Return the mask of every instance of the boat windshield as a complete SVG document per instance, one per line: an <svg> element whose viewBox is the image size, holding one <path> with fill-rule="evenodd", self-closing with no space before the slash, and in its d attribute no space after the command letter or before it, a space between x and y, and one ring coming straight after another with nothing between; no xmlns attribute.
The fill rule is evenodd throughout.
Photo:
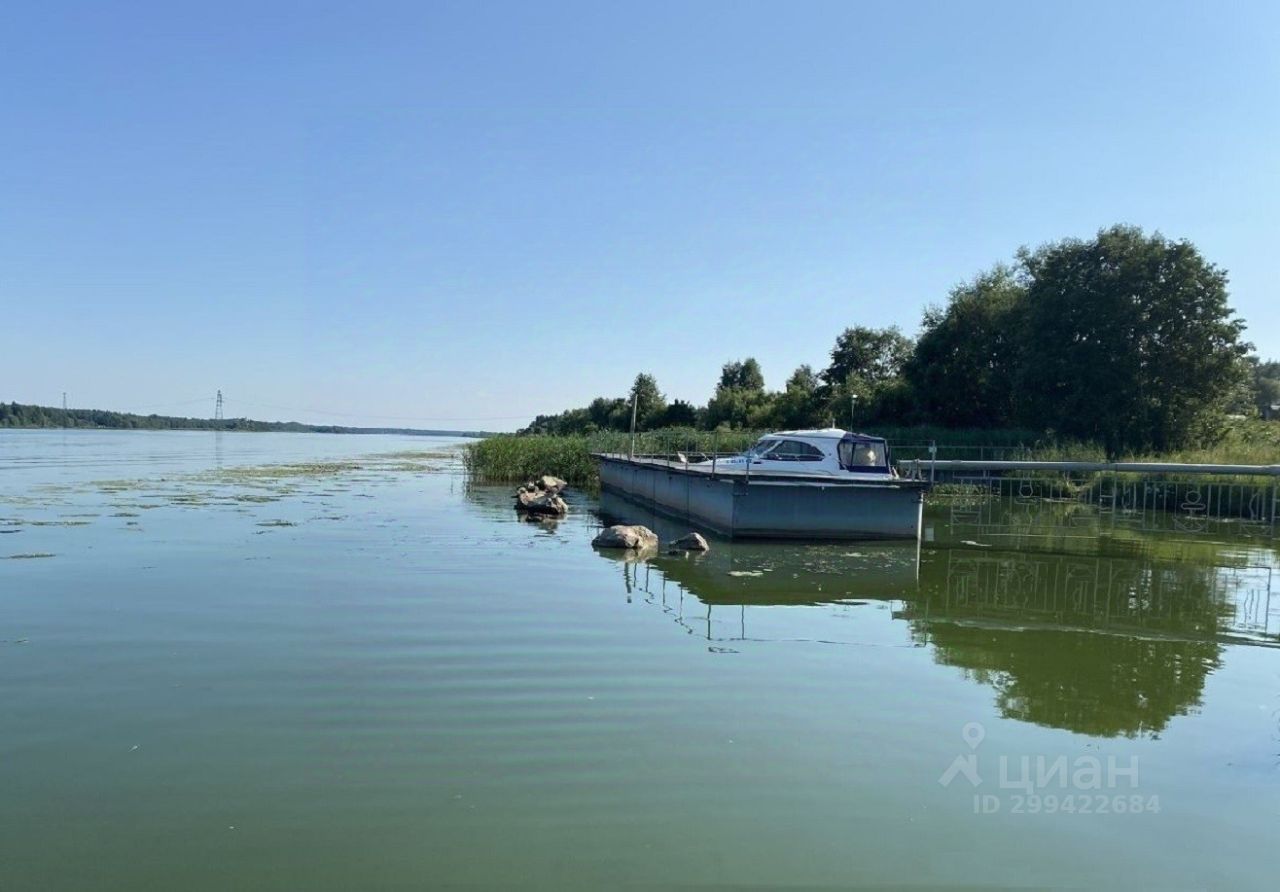
<svg viewBox="0 0 1280 892"><path fill-rule="evenodd" d="M759 458L763 457L776 448L782 442L780 439L766 438L759 441L747 451L747 456L755 458Z"/></svg>

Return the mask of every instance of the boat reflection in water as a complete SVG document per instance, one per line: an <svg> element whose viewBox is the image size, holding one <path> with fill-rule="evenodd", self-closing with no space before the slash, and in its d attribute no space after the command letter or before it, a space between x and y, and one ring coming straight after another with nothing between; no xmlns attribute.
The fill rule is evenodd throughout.
<svg viewBox="0 0 1280 892"><path fill-rule="evenodd" d="M835 645L928 647L937 663L960 670L970 680L994 688L997 708L1007 718L1098 736L1157 736L1172 718L1198 709L1207 676L1219 667L1227 645L1278 646L1280 607L1271 597L1273 568L1256 553L1207 542L1073 538L1069 544L1025 535L983 542L952 538L944 518L934 518L931 543L850 543L813 545L714 541L708 555L659 554L641 562L622 561L620 570L627 593L659 605L690 633L705 637L715 650L736 650L742 642L808 641ZM650 524L665 542L688 531L605 493L599 503L602 520Z"/></svg>

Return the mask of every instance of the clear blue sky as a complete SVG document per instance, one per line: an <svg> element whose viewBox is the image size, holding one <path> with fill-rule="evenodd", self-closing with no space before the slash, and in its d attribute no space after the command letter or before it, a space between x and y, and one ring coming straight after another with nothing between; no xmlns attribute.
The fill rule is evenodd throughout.
<svg viewBox="0 0 1280 892"><path fill-rule="evenodd" d="M917 329L923 306L1018 248L1124 221L1192 240L1230 275L1233 300L1261 354L1280 357L1280 5L1272 3L519 3L38 3L8 6L0 38L0 400L95 407L211 415L213 391L224 390L229 414L323 422L511 429L534 415L625 392L636 371L653 371L669 397L705 400L724 360L756 355L774 388L802 361L821 366L838 331L851 324Z"/></svg>

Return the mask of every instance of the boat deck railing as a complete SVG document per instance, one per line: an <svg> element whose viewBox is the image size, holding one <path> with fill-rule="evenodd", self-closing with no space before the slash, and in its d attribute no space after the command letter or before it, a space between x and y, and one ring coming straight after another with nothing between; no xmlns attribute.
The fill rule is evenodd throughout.
<svg viewBox="0 0 1280 892"><path fill-rule="evenodd" d="M1066 514L1070 524L1100 521L1129 529L1163 529L1171 523L1180 533L1213 533L1210 521L1231 521L1251 534L1274 535L1280 527L1280 465L1211 464L1207 463L911 459L896 463L902 477L922 481L932 490L934 503L951 509L953 523L992 524L1001 512L1026 518L1035 513L1035 505L1088 506L1092 513Z"/></svg>
<svg viewBox="0 0 1280 892"><path fill-rule="evenodd" d="M741 452L730 452L675 451L655 453L596 453L597 457L632 462L673 469L686 470L695 473L746 475L750 474L749 468L742 470L729 469L722 466L717 468L718 460L742 456Z"/></svg>

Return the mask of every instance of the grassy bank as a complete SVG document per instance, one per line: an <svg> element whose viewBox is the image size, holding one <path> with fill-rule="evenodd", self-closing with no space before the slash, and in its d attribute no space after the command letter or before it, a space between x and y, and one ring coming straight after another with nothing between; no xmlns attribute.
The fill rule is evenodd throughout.
<svg viewBox="0 0 1280 892"><path fill-rule="evenodd" d="M548 472L577 485L591 487L598 482L596 467L590 456L594 452L626 452L630 446L630 435L620 432L602 432L597 434L569 436L531 436L499 435L468 445L464 454L467 470L475 480L495 482L523 481ZM893 446L895 459L926 458L930 441L938 445L938 458L950 459L1103 461L1104 450L1094 444L1044 442L1025 430L961 430L941 428L883 428L867 431L887 438ZM1128 456L1125 460L1239 464L1280 464L1280 424L1245 419L1232 424L1218 443L1199 449L1168 453ZM763 431L725 431L711 432L688 429L671 429L637 434L635 452L645 454L737 452L754 442ZM1076 485L1090 486L1093 480L1078 480Z"/></svg>
<svg viewBox="0 0 1280 892"><path fill-rule="evenodd" d="M548 472L575 484L590 487L598 482L596 467L590 456L594 452L626 452L630 447L630 435L622 432L601 432L596 434L563 436L535 435L531 436L499 435L466 446L465 465L474 479L495 482L522 481ZM927 457L930 441L939 443L939 458L1004 458L1029 457L1035 453L1034 436L1027 431L993 430L950 430L943 428L921 427L917 428L876 428L867 432L887 438L894 446L896 458ZM765 430L708 431L680 428L637 433L635 450L638 454L705 453L728 453L741 451L756 441Z"/></svg>

